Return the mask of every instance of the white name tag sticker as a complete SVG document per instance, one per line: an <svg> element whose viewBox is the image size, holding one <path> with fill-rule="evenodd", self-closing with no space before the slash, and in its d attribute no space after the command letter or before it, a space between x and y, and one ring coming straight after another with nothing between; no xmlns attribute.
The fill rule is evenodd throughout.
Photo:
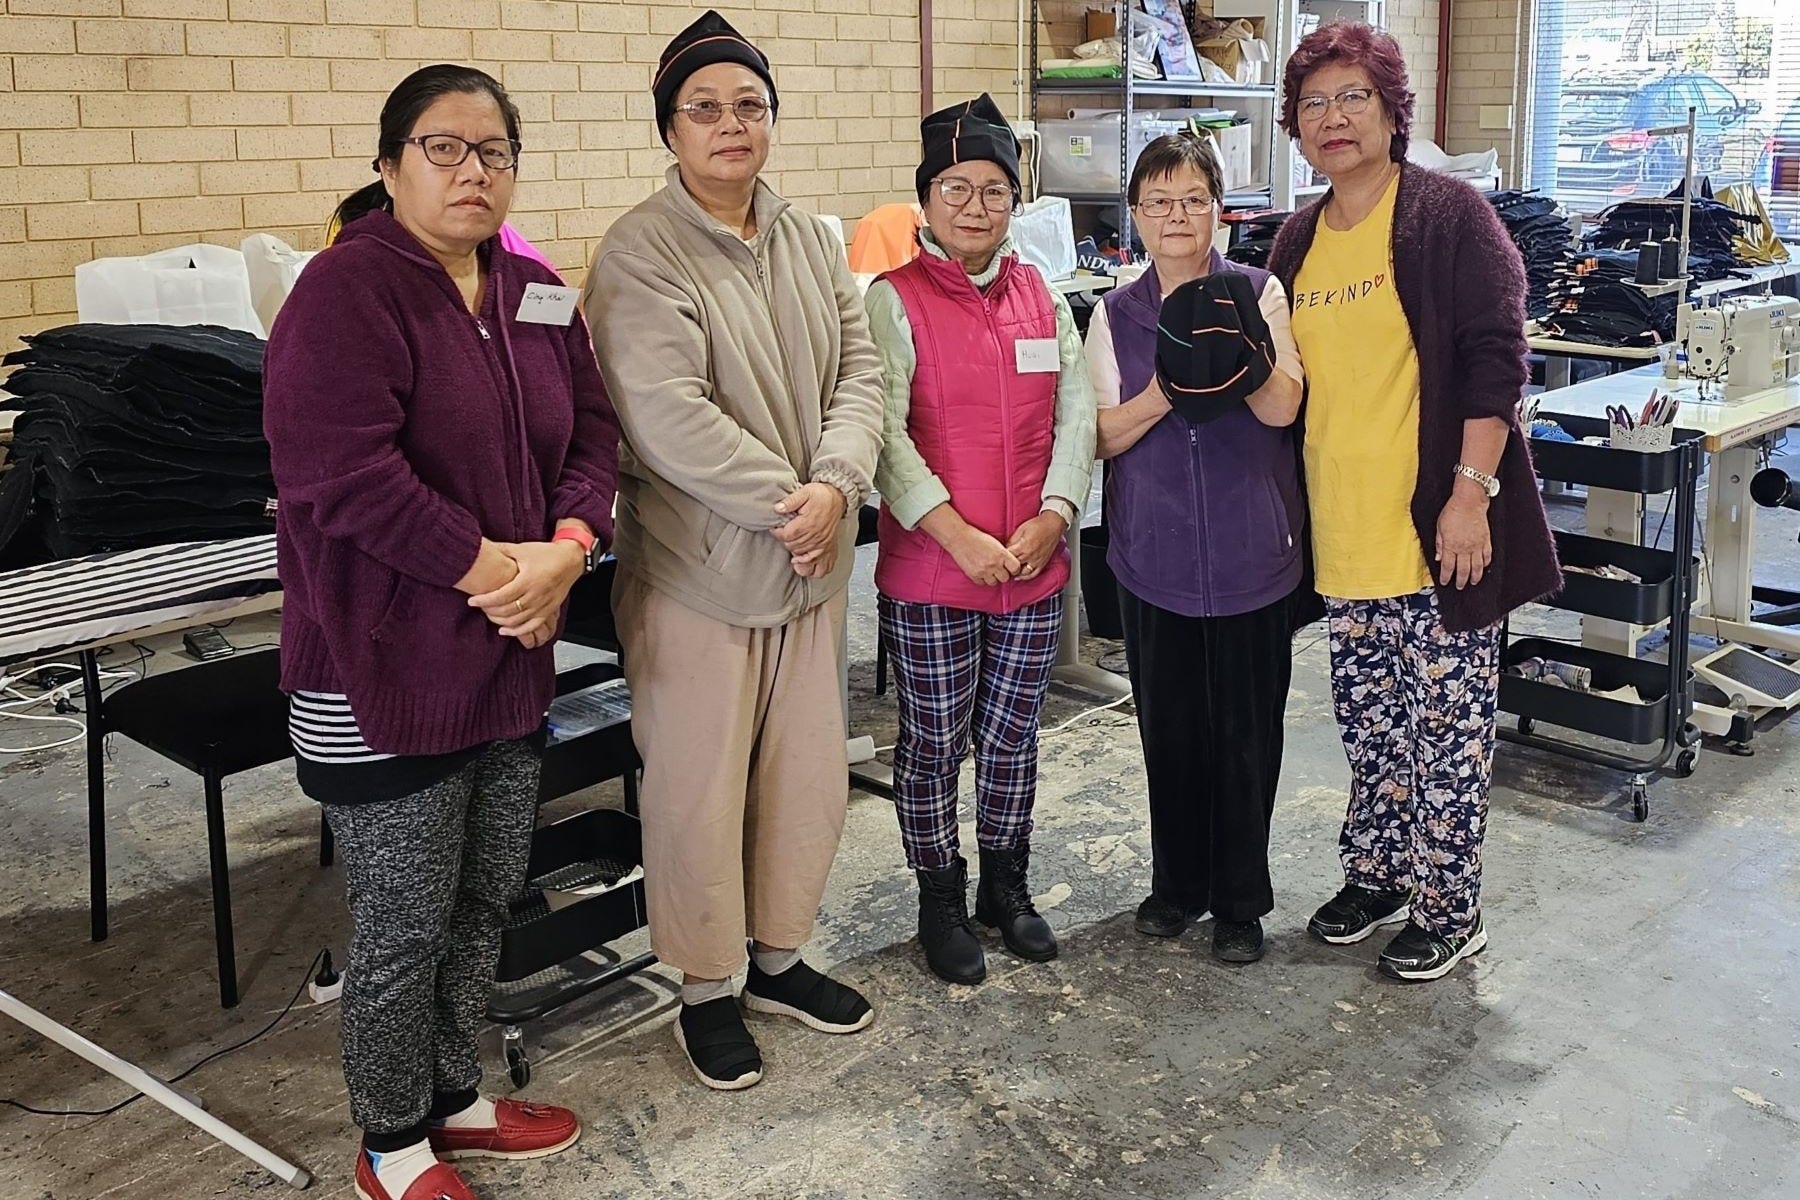
<svg viewBox="0 0 1800 1200"><path fill-rule="evenodd" d="M527 285L516 318L519 322L561 326L567 326L572 322L576 303L579 297L579 288L533 282Z"/></svg>
<svg viewBox="0 0 1800 1200"><path fill-rule="evenodd" d="M1059 345L1055 338L1041 339L1022 339L1015 341L1016 370L1021 374L1038 373L1057 373L1060 369Z"/></svg>

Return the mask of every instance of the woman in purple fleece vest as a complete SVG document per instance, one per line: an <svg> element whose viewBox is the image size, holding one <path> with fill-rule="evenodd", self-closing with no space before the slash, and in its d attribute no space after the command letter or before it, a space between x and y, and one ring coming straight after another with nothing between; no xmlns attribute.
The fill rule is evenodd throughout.
<svg viewBox="0 0 1800 1200"><path fill-rule="evenodd" d="M1105 494L1110 564L1117 578L1132 688L1146 764L1153 861L1152 891L1137 910L1136 927L1147 935L1173 938L1208 911L1214 916L1213 953L1224 962L1247 963L1263 956L1262 917L1273 909L1267 841L1283 755L1283 721L1291 674L1292 598L1302 578L1303 515L1291 428L1301 399L1302 371L1288 326L1287 295L1268 273L1226 262L1212 246L1223 172L1211 143L1186 134L1159 138L1142 151L1129 182L1127 198L1153 264L1140 279L1104 297L1089 327L1087 353L1099 408L1097 454L1110 463ZM1274 366L1265 384L1204 420L1173 409L1156 376L1164 296L1227 272L1249 276ZM1247 339L1236 316L1205 338Z"/></svg>
<svg viewBox="0 0 1800 1200"><path fill-rule="evenodd" d="M324 809L339 846L355 926L342 1002L343 1058L352 1118L364 1133L354 1186L364 1200L460 1200L474 1196L446 1160L464 1157L538 1158L575 1142L580 1126L569 1110L481 1096L477 1045L509 905L523 887L536 811L542 722L554 688L553 643L571 586L611 540L619 429L571 291L544 265L504 249L497 235L512 198L519 147L519 114L497 82L479 70L443 65L420 69L397 86L382 109L376 182L341 205L342 234L303 273L272 330L265 363L265 423L280 500L277 531L284 604L281 654L300 784ZM528 288L550 301L523 304Z"/></svg>

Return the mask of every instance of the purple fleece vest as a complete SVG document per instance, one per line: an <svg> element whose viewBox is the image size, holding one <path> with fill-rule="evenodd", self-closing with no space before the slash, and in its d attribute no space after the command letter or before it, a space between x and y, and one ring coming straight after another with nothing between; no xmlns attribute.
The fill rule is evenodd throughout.
<svg viewBox="0 0 1800 1200"><path fill-rule="evenodd" d="M1262 425L1247 405L1205 425L1194 425L1170 412L1130 449L1110 462L1105 494L1109 563L1120 584L1144 601L1180 615L1203 617L1233 616L1266 607L1291 593L1301 581L1304 517L1292 429ZM1161 286L1154 266L1134 283L1103 298L1121 378L1121 399L1137 396L1153 375ZM1244 272L1260 294L1270 276L1264 271L1227 262L1215 249L1210 270Z"/></svg>

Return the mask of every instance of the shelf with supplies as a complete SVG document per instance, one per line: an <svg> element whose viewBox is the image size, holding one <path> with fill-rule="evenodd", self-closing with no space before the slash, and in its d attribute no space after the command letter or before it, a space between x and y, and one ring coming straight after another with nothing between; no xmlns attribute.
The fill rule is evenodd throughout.
<svg viewBox="0 0 1800 1200"><path fill-rule="evenodd" d="M1033 174L1040 194L1061 197L1085 211L1076 230L1131 246L1134 217L1126 201L1127 184L1139 152L1155 138L1196 126L1214 140L1223 170L1226 209L1270 208L1285 201L1275 181L1279 90L1271 55L1291 39L1286 32L1300 0L1235 0L1231 17L1246 20L1244 30L1208 45L1196 44L1194 6L1169 0L1126 0L1109 12L1085 12L1086 27L1076 32L1090 42L1112 37L1118 55L1101 60L1118 72L1105 78L1046 75L1040 65L1074 47L1042 42L1044 0L1032 0L1029 116L1038 134ZM1151 54L1168 78L1144 79L1132 70L1132 61ZM1110 207L1117 214L1102 217L1093 210Z"/></svg>
<svg viewBox="0 0 1800 1200"><path fill-rule="evenodd" d="M1278 93L1275 84L1219 84L1196 80L1155 80L1133 79L1130 90L1139 95L1183 97L1257 97L1273 100ZM1123 91L1126 81L1121 78L1062 78L1046 76L1034 80L1034 88L1040 92L1063 93L1114 93Z"/></svg>

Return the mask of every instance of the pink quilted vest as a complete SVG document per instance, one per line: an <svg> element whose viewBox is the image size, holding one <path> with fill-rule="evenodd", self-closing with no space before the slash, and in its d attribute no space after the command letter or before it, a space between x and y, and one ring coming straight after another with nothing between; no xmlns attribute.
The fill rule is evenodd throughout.
<svg viewBox="0 0 1800 1200"><path fill-rule="evenodd" d="M949 491L951 504L966 521L1006 544L1017 527L1042 509L1042 490L1052 458L1058 373L1021 373L1016 368L1015 341L1058 337L1052 298L1035 267L1008 255L985 294L974 286L962 264L927 253L882 277L894 285L910 323L916 355L908 430L921 455ZM883 504L880 515L876 587L891 599L993 613L1009 613L1060 592L1070 575L1067 548L1061 545L1040 577L991 587L974 583L924 529L906 530Z"/></svg>

